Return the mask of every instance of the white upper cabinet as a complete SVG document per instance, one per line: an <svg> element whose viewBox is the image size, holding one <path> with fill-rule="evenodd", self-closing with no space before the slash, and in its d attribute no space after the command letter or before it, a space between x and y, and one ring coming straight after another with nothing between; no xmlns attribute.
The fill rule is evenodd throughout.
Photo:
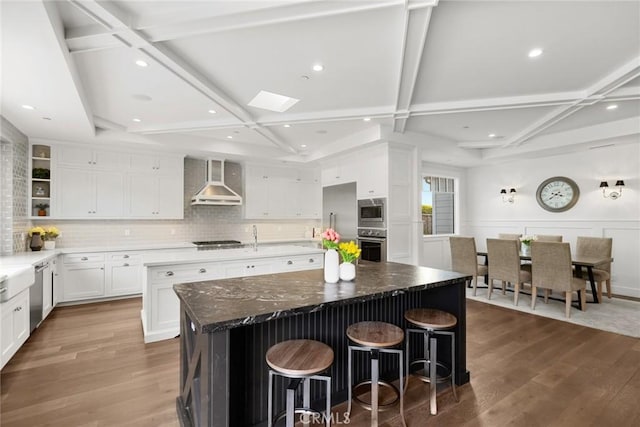
<svg viewBox="0 0 640 427"><path fill-rule="evenodd" d="M60 167L58 171L59 185L57 194L59 199L57 217L78 219L87 218L119 218L123 215L124 175L120 172L114 172Z"/></svg>
<svg viewBox="0 0 640 427"><path fill-rule="evenodd" d="M348 155L333 160L330 164L323 166L321 173L321 178L322 186L329 186L358 181L358 176L357 170L358 166L357 156L353 155Z"/></svg>
<svg viewBox="0 0 640 427"><path fill-rule="evenodd" d="M358 164L357 195L358 199L362 199L378 197L388 197L389 161L388 151L386 145L379 145L374 147L363 150L359 155Z"/></svg>
<svg viewBox="0 0 640 427"><path fill-rule="evenodd" d="M57 163L59 166L87 168L114 170L122 170L126 169L128 161L128 154L119 152L93 149L73 146L60 146L57 150L56 154L57 158Z"/></svg>
<svg viewBox="0 0 640 427"><path fill-rule="evenodd" d="M245 218L250 219L305 219L321 217L321 188L318 170L313 168L301 168L270 166L247 164L245 170Z"/></svg>
<svg viewBox="0 0 640 427"><path fill-rule="evenodd" d="M184 214L184 192L183 188L184 160L182 155L162 155L134 153L93 149L84 147L60 144L55 151L55 170L51 172L58 177L55 183L55 197L51 202L53 217L64 219L132 218L149 219L182 219Z"/></svg>

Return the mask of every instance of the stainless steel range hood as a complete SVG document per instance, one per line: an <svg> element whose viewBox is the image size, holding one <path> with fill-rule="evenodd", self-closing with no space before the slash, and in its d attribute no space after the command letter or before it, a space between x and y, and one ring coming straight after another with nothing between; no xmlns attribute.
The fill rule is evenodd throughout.
<svg viewBox="0 0 640 427"><path fill-rule="evenodd" d="M192 205L242 205L242 197L230 188L224 182L224 160L208 159L206 166L207 180L204 186L192 197L191 202Z"/></svg>

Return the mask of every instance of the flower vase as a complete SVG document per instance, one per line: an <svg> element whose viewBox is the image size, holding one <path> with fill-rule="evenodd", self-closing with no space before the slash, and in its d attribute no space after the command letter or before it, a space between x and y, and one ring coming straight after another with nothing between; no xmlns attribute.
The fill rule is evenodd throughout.
<svg viewBox="0 0 640 427"><path fill-rule="evenodd" d="M32 251L39 251L41 250L43 245L43 241L41 236L39 232L33 232L31 238L30 247Z"/></svg>
<svg viewBox="0 0 640 427"><path fill-rule="evenodd" d="M356 274L355 264L349 262L345 262L339 265L339 275L341 280L346 281L351 281L355 278Z"/></svg>
<svg viewBox="0 0 640 427"><path fill-rule="evenodd" d="M522 255L529 256L531 255L531 245L523 242L522 241L520 251Z"/></svg>
<svg viewBox="0 0 640 427"><path fill-rule="evenodd" d="M339 280L339 257L338 252L334 249L328 249L325 254L324 261L324 278L325 282L330 283L337 283Z"/></svg>
<svg viewBox="0 0 640 427"><path fill-rule="evenodd" d="M55 248L55 240L47 240L45 241L44 242L44 249L47 250L54 250Z"/></svg>

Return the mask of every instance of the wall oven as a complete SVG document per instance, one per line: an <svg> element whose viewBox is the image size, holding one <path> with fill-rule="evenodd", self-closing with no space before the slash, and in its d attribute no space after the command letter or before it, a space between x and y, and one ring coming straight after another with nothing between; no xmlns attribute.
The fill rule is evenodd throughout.
<svg viewBox="0 0 640 427"><path fill-rule="evenodd" d="M358 227L371 228L386 228L386 220L385 203L386 199L382 198L376 198L372 199L366 199L358 200Z"/></svg>
<svg viewBox="0 0 640 427"><path fill-rule="evenodd" d="M358 244L361 249L361 259L365 261L381 262L387 260L387 251L386 230L376 229L358 229Z"/></svg>

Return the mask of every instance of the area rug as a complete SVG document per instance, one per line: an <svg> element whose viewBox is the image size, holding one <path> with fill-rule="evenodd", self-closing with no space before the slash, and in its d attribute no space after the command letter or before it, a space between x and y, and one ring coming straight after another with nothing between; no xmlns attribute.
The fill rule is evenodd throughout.
<svg viewBox="0 0 640 427"><path fill-rule="evenodd" d="M534 311L531 307L531 295L520 293L519 306L514 306L513 299L513 292L509 291L503 296L501 289L494 289L490 301L487 297L487 289L478 287L477 296L473 297L473 290L467 287L466 298L476 301L495 305L511 309L568 322L584 326L603 330L629 336L640 338L640 302L616 298L609 299L605 296L600 304L588 303L586 312L581 311L573 306L569 320L565 316L565 305L564 301L550 299L548 304L545 304L543 298L539 297ZM587 299L591 298L590 294L587 294Z"/></svg>

